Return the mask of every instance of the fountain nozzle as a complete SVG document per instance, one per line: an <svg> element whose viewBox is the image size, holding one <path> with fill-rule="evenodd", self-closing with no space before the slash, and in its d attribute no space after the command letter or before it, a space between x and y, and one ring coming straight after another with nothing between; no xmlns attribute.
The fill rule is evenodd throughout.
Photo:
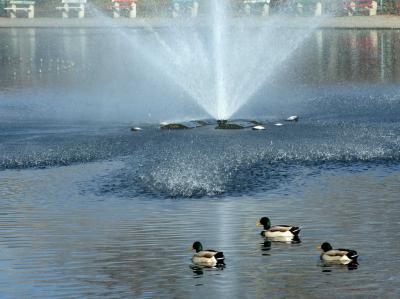
<svg viewBox="0 0 400 299"><path fill-rule="evenodd" d="M217 120L217 122L218 126L222 126L226 124L228 121L229 120Z"/></svg>

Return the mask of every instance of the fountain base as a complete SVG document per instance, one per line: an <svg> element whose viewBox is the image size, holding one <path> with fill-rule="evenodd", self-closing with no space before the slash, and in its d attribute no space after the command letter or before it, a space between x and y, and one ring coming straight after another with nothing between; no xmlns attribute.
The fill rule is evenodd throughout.
<svg viewBox="0 0 400 299"><path fill-rule="evenodd" d="M235 123L228 123L228 120L217 120L217 127L214 129L243 129L243 127Z"/></svg>
<svg viewBox="0 0 400 299"><path fill-rule="evenodd" d="M179 122L162 124L160 127L160 129L173 130L192 129L201 126L201 125L194 121L188 121L184 122Z"/></svg>
<svg viewBox="0 0 400 299"><path fill-rule="evenodd" d="M199 120L179 122L163 123L160 125L160 129L173 130L191 129L213 125L217 124L216 129L231 130L240 129L253 128L258 125L263 125L259 122L254 120L213 120L207 119L205 120Z"/></svg>
<svg viewBox="0 0 400 299"><path fill-rule="evenodd" d="M235 121L221 120L217 120L217 127L214 129L223 129L227 130L236 129L241 129L250 128L254 126L255 124L259 124L258 123L251 121L239 120Z"/></svg>

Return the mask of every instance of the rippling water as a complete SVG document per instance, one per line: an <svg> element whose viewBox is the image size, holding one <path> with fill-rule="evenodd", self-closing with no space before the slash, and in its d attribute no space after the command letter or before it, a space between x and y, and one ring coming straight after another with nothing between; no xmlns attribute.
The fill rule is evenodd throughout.
<svg viewBox="0 0 400 299"><path fill-rule="evenodd" d="M333 291L339 296L375 296L397 297L400 281L397 237L400 226L398 219L400 208L398 197L400 186L399 125L395 123L380 125L351 125L301 122L283 127L271 127L265 132L242 131L238 132L220 131L209 128L180 132L164 132L150 127L138 134L131 134L127 127L114 127L107 132L92 127L47 129L44 133L35 132L33 139L18 133L2 144L2 169L0 175L1 215L1 253L0 289L5 298L24 297L157 297L186 297L209 296L262 297L267 293L272 297L329 297ZM275 244L265 247L254 223L262 215L269 215L275 223L289 222L302 226L301 244ZM359 269L351 271L344 267L322 267L315 246L326 240L338 245L356 248L360 254ZM187 249L195 239L203 241L205 245L223 250L227 258L227 267L223 270L193 270L189 268L191 253Z"/></svg>
<svg viewBox="0 0 400 299"><path fill-rule="evenodd" d="M393 32L324 32L322 48L318 47L320 33L316 33L316 47L325 55L337 53L325 45L358 45L359 53L342 51L339 61L351 61L331 68L317 66L310 72L297 70L288 79L305 99L292 99L291 106L277 100L271 102L274 112L270 119L278 120L294 111L301 115L300 122L277 127L268 122L266 131L220 131L209 127L184 131L161 131L156 126L143 124L143 132L131 133L127 123L64 121L48 119L47 105L31 105L37 98L24 90L15 89L19 81L0 73L0 83L11 90L0 90L0 115L4 116L0 123L0 298L192 298L196 297L281 298L334 298L345 297L396 298L400 297L399 252L400 133L398 85L396 52L381 47L379 41L389 39ZM302 226L301 242L297 244L265 243L254 223L262 216L269 216L275 224L284 223ZM351 270L346 267L321 265L316 246L327 240L335 246L353 248L359 252L359 268ZM197 239L206 246L224 251L227 265L223 270L191 268L191 253L187 249ZM53 95L37 86L72 78L65 72L52 78L33 76L35 89L48 104ZM385 72L382 80L381 68L373 63L363 72L359 71L364 61L374 61L377 56ZM48 35L36 31L40 53ZM67 50L58 50L75 62L77 56ZM0 64L11 69L13 64L3 59ZM349 86L339 81L343 76L355 86ZM300 88L297 84L301 77L308 84ZM81 77L91 72L82 65ZM11 31L0 38L8 43ZM392 58L381 58L382 50ZM270 111L260 104L266 116ZM88 34L88 44L95 43ZM0 50L7 51L3 43Z"/></svg>

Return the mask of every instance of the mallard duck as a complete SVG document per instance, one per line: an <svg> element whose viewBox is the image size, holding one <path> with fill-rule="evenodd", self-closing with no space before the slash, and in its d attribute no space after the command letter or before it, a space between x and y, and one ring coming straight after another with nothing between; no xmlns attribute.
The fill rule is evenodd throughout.
<svg viewBox="0 0 400 299"><path fill-rule="evenodd" d="M142 131L142 128L138 127L132 127L131 130L132 132L141 131Z"/></svg>
<svg viewBox="0 0 400 299"><path fill-rule="evenodd" d="M299 120L299 116L293 115L295 116L291 116L286 119L286 121L287 121L294 122L292 121L297 122Z"/></svg>
<svg viewBox="0 0 400 299"><path fill-rule="evenodd" d="M213 250L204 250L202 245L199 241L195 241L192 246L192 250L196 251L192 258L192 262L195 264L202 266L210 267L221 266L225 264L224 262L225 258L222 252L217 251Z"/></svg>
<svg viewBox="0 0 400 299"><path fill-rule="evenodd" d="M270 238L278 238L278 239L283 237L288 238L292 238L298 235L301 229L298 227L283 225L271 226L271 222L269 218L267 217L263 217L257 222L256 226L258 227L263 226L264 230L261 233L262 236Z"/></svg>
<svg viewBox="0 0 400 299"><path fill-rule="evenodd" d="M339 263L345 265L349 264L353 262L357 262L358 255L356 251L355 250L343 249L333 249L329 242L325 242L320 246L317 248L322 250L322 252L320 258L324 261L330 263Z"/></svg>

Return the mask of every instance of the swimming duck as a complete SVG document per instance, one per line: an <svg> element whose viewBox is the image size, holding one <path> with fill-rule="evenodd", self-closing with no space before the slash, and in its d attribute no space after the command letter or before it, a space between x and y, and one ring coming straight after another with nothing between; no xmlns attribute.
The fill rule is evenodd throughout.
<svg viewBox="0 0 400 299"><path fill-rule="evenodd" d="M356 251L355 250L345 249L333 249L330 243L326 242L325 242L320 246L317 248L322 250L321 256L320 257L322 261L333 263L339 263L345 265L357 261L358 255Z"/></svg>
<svg viewBox="0 0 400 299"><path fill-rule="evenodd" d="M138 127L132 127L131 130L132 132L141 131L142 131L142 128Z"/></svg>
<svg viewBox="0 0 400 299"><path fill-rule="evenodd" d="M283 237L288 238L292 238L298 235L301 229L298 227L283 225L271 226L271 222L269 218L267 217L263 217L257 222L256 226L258 227L263 226L264 230L261 233L262 236L270 238L278 238L278 239Z"/></svg>
<svg viewBox="0 0 400 299"><path fill-rule="evenodd" d="M192 250L196 251L192 258L192 262L195 264L202 266L210 267L221 266L225 265L224 261L225 257L224 258L223 252L221 252L213 250L204 250L202 245L199 241L195 241L192 246Z"/></svg>
<svg viewBox="0 0 400 299"><path fill-rule="evenodd" d="M289 121L294 122L292 121L297 122L299 120L299 116L294 115L289 117L285 120L288 121Z"/></svg>

